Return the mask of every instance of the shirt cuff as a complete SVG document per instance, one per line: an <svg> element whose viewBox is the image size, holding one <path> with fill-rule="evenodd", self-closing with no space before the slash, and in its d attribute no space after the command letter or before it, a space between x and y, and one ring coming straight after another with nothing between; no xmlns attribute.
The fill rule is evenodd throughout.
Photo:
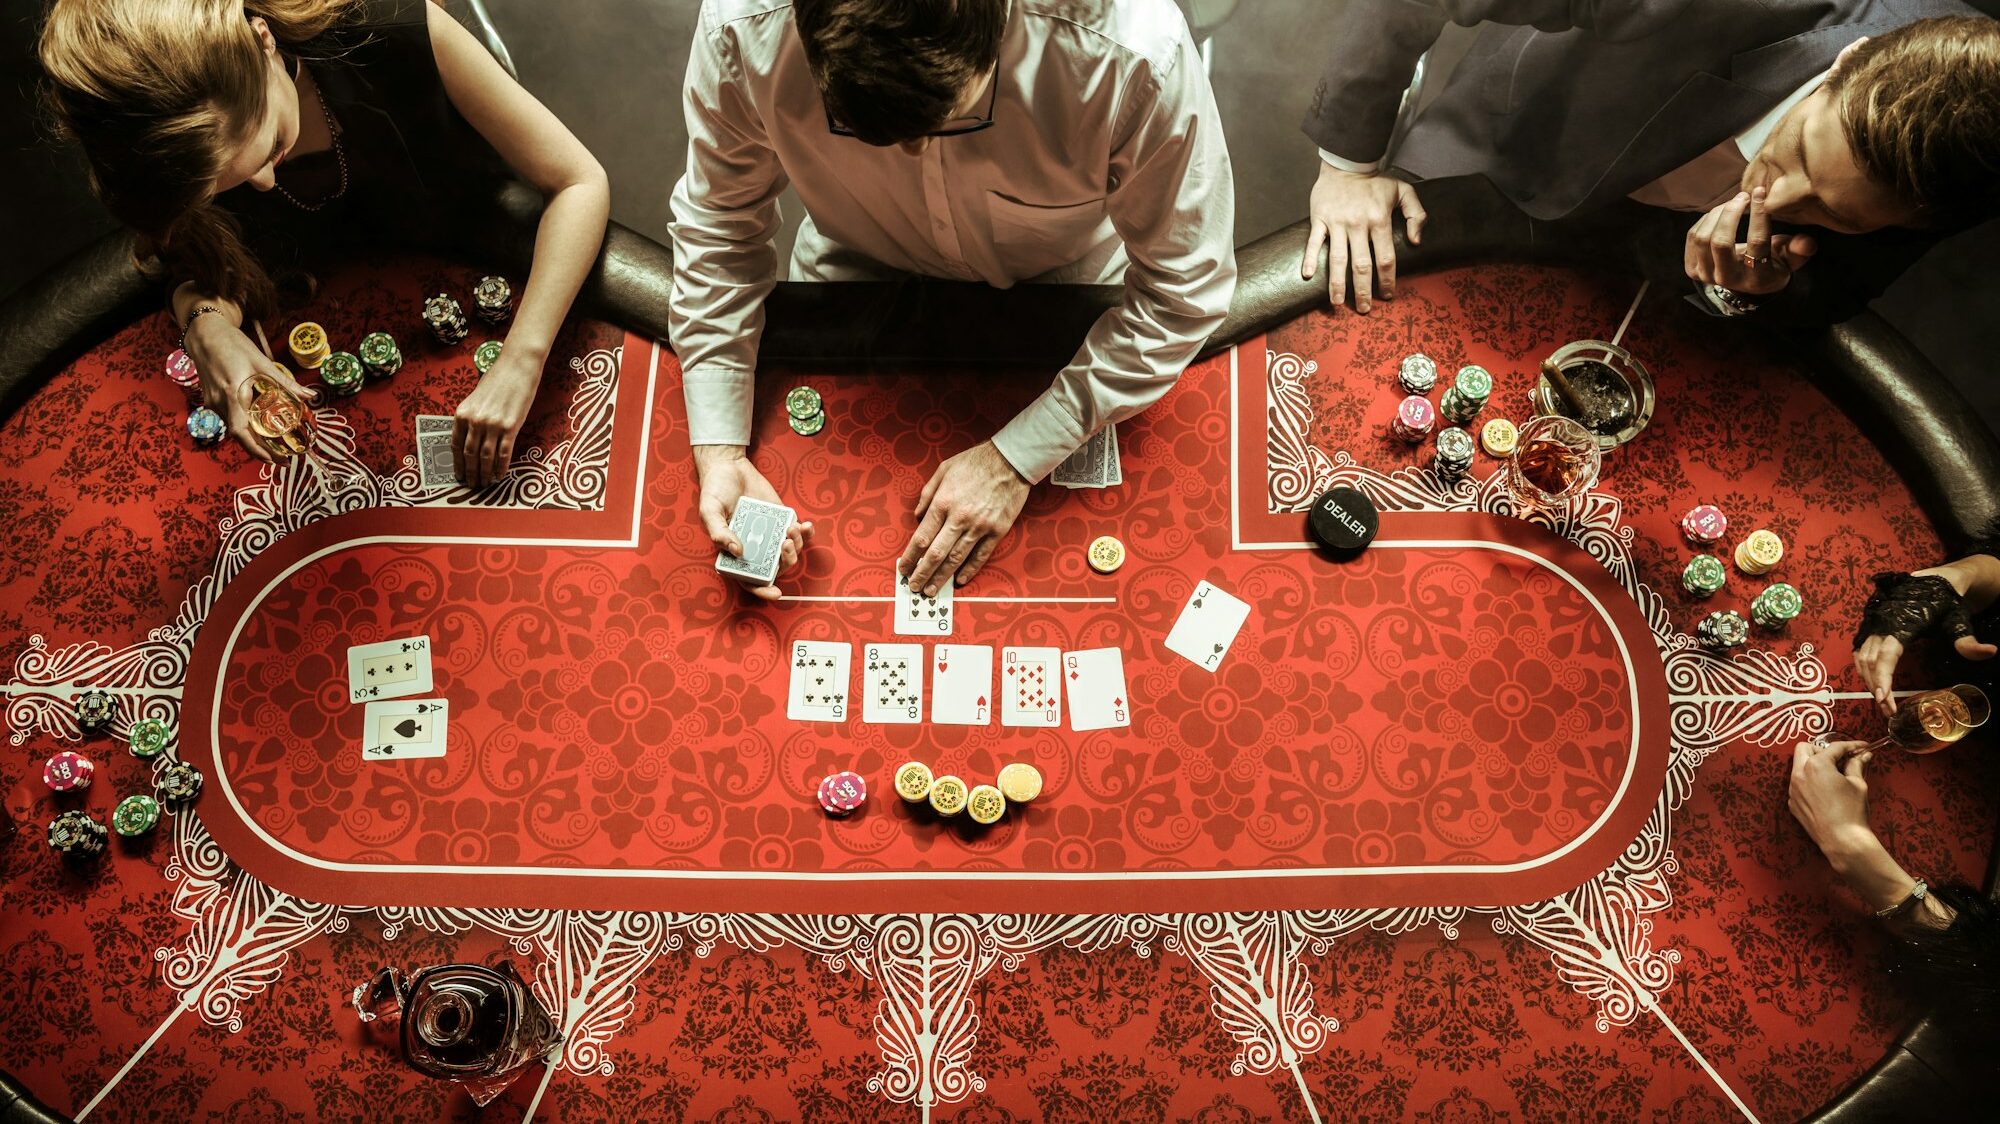
<svg viewBox="0 0 2000 1124"><path fill-rule="evenodd" d="M750 372L726 368L696 368L684 372L683 380L691 446L713 444L749 446L752 428L753 376Z"/></svg>
<svg viewBox="0 0 2000 1124"><path fill-rule="evenodd" d="M1055 398L1052 387L1008 422L992 439L997 450L1018 473L1032 485L1041 481L1081 445L1087 436L1081 426Z"/></svg>
<svg viewBox="0 0 2000 1124"><path fill-rule="evenodd" d="M1379 170L1380 159L1364 162L1352 161L1336 155L1323 148L1318 149L1320 160L1340 171L1360 175L1373 175Z"/></svg>

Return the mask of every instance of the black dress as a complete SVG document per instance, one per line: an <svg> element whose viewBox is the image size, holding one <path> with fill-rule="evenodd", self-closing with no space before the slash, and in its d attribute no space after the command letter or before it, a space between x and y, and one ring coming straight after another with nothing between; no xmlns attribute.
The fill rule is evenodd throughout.
<svg viewBox="0 0 2000 1124"><path fill-rule="evenodd" d="M512 178L504 161L452 105L437 70L424 0L362 0L357 16L287 53L292 66L308 69L333 120L348 169L348 186L339 195L339 161L332 149L289 160L277 169L277 183L298 202L277 190L260 191L246 183L219 195L216 201L240 220L247 244L281 288L281 298L299 296L293 282L357 250L391 248L462 250L471 242L482 216L491 216L497 191Z"/></svg>

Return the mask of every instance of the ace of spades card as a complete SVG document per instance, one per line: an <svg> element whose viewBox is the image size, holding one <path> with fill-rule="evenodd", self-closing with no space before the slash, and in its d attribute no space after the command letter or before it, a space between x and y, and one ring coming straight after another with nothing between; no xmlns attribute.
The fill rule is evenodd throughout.
<svg viewBox="0 0 2000 1124"><path fill-rule="evenodd" d="M448 725L448 701L441 698L412 698L368 703L364 709L362 751L363 760L372 762L443 757L446 752Z"/></svg>
<svg viewBox="0 0 2000 1124"><path fill-rule="evenodd" d="M1056 727L1061 725L1061 650L1053 647L1008 647L1003 650L1001 673L1001 720L1003 726L1028 727Z"/></svg>
<svg viewBox="0 0 2000 1124"><path fill-rule="evenodd" d="M917 644L872 644L865 647L863 667L864 677L863 721L871 723L917 723L923 719L924 654L922 646Z"/></svg>

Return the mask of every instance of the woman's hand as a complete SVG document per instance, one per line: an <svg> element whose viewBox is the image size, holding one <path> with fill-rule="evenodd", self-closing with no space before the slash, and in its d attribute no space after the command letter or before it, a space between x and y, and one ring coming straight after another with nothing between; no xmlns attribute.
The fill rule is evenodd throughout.
<svg viewBox="0 0 2000 1124"><path fill-rule="evenodd" d="M197 367L203 403L223 416L229 432L251 456L269 465L277 460L250 426L251 376L264 373L309 406L318 403L318 392L298 385L288 370L269 356L239 328L218 315L199 316L186 335L185 348Z"/></svg>
<svg viewBox="0 0 2000 1124"><path fill-rule="evenodd" d="M540 360L503 347L501 355L454 412L453 448L460 479L473 489L497 482L506 471L519 433L538 390L541 373Z"/></svg>

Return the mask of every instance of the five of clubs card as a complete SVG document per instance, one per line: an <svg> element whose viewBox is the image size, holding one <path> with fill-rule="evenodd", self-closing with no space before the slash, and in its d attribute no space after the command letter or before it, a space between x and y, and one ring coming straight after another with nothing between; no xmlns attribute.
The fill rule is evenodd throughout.
<svg viewBox="0 0 2000 1124"><path fill-rule="evenodd" d="M800 641L792 643L790 689L787 710L787 717L796 721L844 721L848 715L849 667L851 646L844 642Z"/></svg>

